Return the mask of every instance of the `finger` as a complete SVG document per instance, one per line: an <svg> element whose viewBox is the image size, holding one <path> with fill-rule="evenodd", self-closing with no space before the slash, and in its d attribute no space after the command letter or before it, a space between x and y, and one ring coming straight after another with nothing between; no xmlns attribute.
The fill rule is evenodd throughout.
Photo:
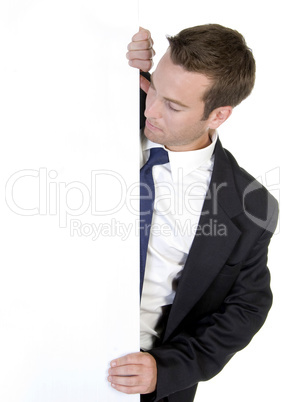
<svg viewBox="0 0 285 402"><path fill-rule="evenodd" d="M148 30L141 27L140 26L139 33L144 32L146 32L147 36L147 40L150 42L151 46L154 44L153 40L151 36L151 32Z"/></svg>
<svg viewBox="0 0 285 402"><path fill-rule="evenodd" d="M136 365L128 364L130 365L126 365L110 368L108 371L111 376L130 376L139 375L143 373L144 372L142 364L134 364Z"/></svg>
<svg viewBox="0 0 285 402"><path fill-rule="evenodd" d="M127 47L128 50L131 51L136 50L134 51L141 50L151 49L153 45L153 41L148 40L144 41L130 42Z"/></svg>
<svg viewBox="0 0 285 402"><path fill-rule="evenodd" d="M149 80L141 75L140 78L140 87L145 93L149 93L148 92L150 86L150 84ZM148 69L147 71L149 71Z"/></svg>
<svg viewBox="0 0 285 402"><path fill-rule="evenodd" d="M152 60L147 61L135 60L131 60L133 61L129 61L129 65L132 67L139 69L144 72L147 72L152 68L153 64Z"/></svg>
<svg viewBox="0 0 285 402"><path fill-rule="evenodd" d="M147 72L152 68L153 64L152 60L142 61L144 60L130 60L128 63L130 66L141 70L142 71Z"/></svg>
<svg viewBox="0 0 285 402"><path fill-rule="evenodd" d="M111 361L110 365L111 367L115 367L127 365L132 364L141 364L142 359L141 355L143 355L143 353L142 352L138 352L136 353L131 353L118 358Z"/></svg>
<svg viewBox="0 0 285 402"><path fill-rule="evenodd" d="M127 59L132 60L136 59L141 60L147 60L152 59L155 53L153 50L154 49L146 49L148 50L144 50L128 51L126 55Z"/></svg>
<svg viewBox="0 0 285 402"><path fill-rule="evenodd" d="M147 393L148 391L148 387L145 383L142 377L138 376L124 377L109 376L108 379L111 383L112 387L118 390L118 391L132 394L139 393Z"/></svg>
<svg viewBox="0 0 285 402"><path fill-rule="evenodd" d="M137 52L140 54L136 55L135 52L129 52L126 54L126 58L130 61L139 62L145 62L152 63L152 56L151 52L147 53L149 52L145 51L145 57L143 56L143 52Z"/></svg>
<svg viewBox="0 0 285 402"><path fill-rule="evenodd" d="M132 41L141 41L146 40L152 37L150 31L141 27L140 27L138 32L132 37Z"/></svg>
<svg viewBox="0 0 285 402"><path fill-rule="evenodd" d="M111 384L113 388L120 392L128 394L141 394L145 392L141 390L141 387L133 387L123 386L115 384L111 383L113 384Z"/></svg>
<svg viewBox="0 0 285 402"><path fill-rule="evenodd" d="M142 379L138 376L109 376L108 379L108 381L112 383L112 384L124 386L131 387L141 386L143 383Z"/></svg>

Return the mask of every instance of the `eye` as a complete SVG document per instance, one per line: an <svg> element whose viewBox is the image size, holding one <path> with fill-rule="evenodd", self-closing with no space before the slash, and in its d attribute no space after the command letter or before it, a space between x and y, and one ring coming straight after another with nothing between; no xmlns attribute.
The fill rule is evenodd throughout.
<svg viewBox="0 0 285 402"><path fill-rule="evenodd" d="M179 112L180 110L175 108L175 107L172 106L171 102L167 101L167 107L171 110L175 112Z"/></svg>

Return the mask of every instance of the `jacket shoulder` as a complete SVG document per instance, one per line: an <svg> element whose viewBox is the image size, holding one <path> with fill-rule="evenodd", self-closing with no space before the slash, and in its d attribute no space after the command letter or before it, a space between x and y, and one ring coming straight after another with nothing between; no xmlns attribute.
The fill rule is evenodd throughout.
<svg viewBox="0 0 285 402"><path fill-rule="evenodd" d="M263 221L262 227L273 233L277 224L278 212L278 202L262 183L240 166L232 154L227 150L223 148L226 157L231 167L232 175L235 185L235 187L244 211L247 216L252 218L252 219L256 224L258 221L258 227Z"/></svg>

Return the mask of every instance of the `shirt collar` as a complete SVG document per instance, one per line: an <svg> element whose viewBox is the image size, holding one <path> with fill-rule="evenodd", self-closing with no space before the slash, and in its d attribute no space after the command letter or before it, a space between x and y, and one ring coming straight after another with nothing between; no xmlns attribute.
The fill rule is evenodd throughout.
<svg viewBox="0 0 285 402"><path fill-rule="evenodd" d="M168 152L170 165L171 170L173 178L177 176L179 170L183 172L183 176L185 176L206 163L209 162L213 154L216 143L218 138L218 134L215 130L210 137L212 141L210 145L204 148L198 150L177 152L171 151L167 149L162 145L149 141L144 135L142 141L142 148L144 159L144 163L146 162L149 156L149 149L156 147L161 147Z"/></svg>

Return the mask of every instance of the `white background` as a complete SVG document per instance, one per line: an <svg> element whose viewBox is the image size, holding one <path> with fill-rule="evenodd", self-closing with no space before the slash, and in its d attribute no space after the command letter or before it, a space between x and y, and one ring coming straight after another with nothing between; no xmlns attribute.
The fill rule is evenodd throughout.
<svg viewBox="0 0 285 402"><path fill-rule="evenodd" d="M70 402L94 400L138 400L115 393L106 382L106 373L110 358L138 348L138 306L135 286L129 286L130 275L134 275L131 282L136 283L136 244L121 241L115 237L103 236L95 243L87 233L70 235L69 226L59 228L59 205L52 197L59 197L58 186L62 183L62 207L67 199L68 183L79 182L90 188L90 171L104 168L118 170L117 150L122 135L128 136L128 141L135 141L132 135L137 119L136 89L137 75L126 67L124 58L126 45L137 28L137 3L131 0L111 3L84 0L78 1L2 0L0 4L0 98L1 217L0 348L1 355L0 398L6 402L61 401L64 394ZM152 31L157 53L156 63L167 48L166 34L175 34L185 27L207 23L219 23L239 30L245 37L255 56L257 64L257 79L253 94L236 109L228 122L219 130L222 143L253 176L258 177L279 200L283 199L281 182L284 163L282 158L284 101L283 10L281 1L241 1L234 3L224 1L192 3L185 0L141 0L138 22ZM283 375L280 365L284 359L283 334L284 299L283 295L284 271L281 256L282 220L272 241L269 258L274 296L274 305L265 325L246 349L238 354L216 378L199 386L196 402L284 401ZM8 208L3 197L3 189L9 177L19 170L47 168L47 205L42 205L42 215L30 217L17 215ZM37 207L38 188L36 178L28 177L15 187L15 196L28 208ZM68 194L69 214L81 205L83 188ZM131 183L133 179L125 158L120 161L120 172ZM67 218L90 224L90 215L86 214ZM118 247L124 257L128 253L128 258L118 259L110 249L110 242L112 249ZM116 220L131 222L133 218L121 211ZM110 156L107 161L102 149L109 148L112 137ZM29 288L32 292L26 292L28 277L32 278ZM33 386L32 378L35 372L39 375ZM96 216L96 225L106 223ZM115 133L118 121L122 129ZM136 165L136 153L130 162ZM110 269L114 279L110 284ZM99 207L113 207L100 203ZM44 363L37 361L39 355Z"/></svg>
<svg viewBox="0 0 285 402"><path fill-rule="evenodd" d="M126 353L139 351L139 262L138 237L134 233L136 215L120 202L127 188L138 181L138 73L128 67L125 57L127 41L138 26L137 3L132 0L99 2L88 0L2 0L0 6L0 128L1 136L0 159L0 222L1 247L0 260L0 400L4 402L52 402L137 401L139 396L129 396L116 392L107 381L107 371L111 360ZM134 228L131 235L122 240L118 224ZM96 225L99 236L96 240L90 231ZM128 16L121 13L123 7L129 10ZM138 210L138 199L131 204ZM128 153L122 138L126 139Z"/></svg>
<svg viewBox="0 0 285 402"><path fill-rule="evenodd" d="M184 0L169 1L161 0L145 0L140 2L140 25L151 30L156 49L155 66L168 45L165 35L174 35L186 27L210 23L217 23L237 30L243 34L256 59L257 67L256 86L251 96L235 109L232 116L219 130L220 136L223 146L233 153L239 164L265 185L279 201L283 200L284 186L280 187L284 169L284 94L285 86L283 69L284 63L284 54L283 5L281 1L273 0L271 2L242 0L237 2L229 2L225 0L193 2ZM200 402L237 402L267 401L282 402L285 397L283 382L284 378L283 362L285 358L284 349L284 285L285 279L283 259L281 253L284 242L282 216L281 221L272 240L269 255L269 266L271 270L274 304L265 325L247 348L235 356L218 376L208 382L199 385L195 401Z"/></svg>

